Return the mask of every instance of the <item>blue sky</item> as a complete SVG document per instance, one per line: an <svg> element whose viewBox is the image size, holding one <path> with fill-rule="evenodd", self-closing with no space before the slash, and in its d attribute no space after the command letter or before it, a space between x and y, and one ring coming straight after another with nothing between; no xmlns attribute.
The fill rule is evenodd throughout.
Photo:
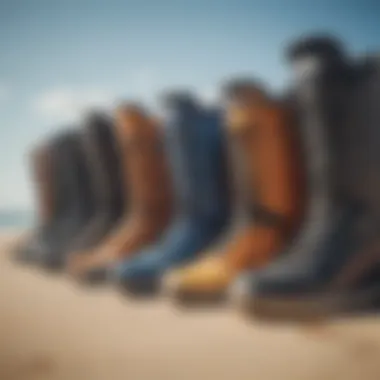
<svg viewBox="0 0 380 380"><path fill-rule="evenodd" d="M302 34L317 31L335 32L348 42L353 52L358 53L379 48L380 22L380 5L378 1L316 0L214 0L142 0L138 1L92 0L0 0L0 208L32 208L33 198L26 167L26 154L30 146L48 133L77 120L79 110L90 105L103 105L110 107L116 99L141 99L149 104L162 89L183 85L190 86L203 97L209 99L216 96L221 79L234 75L251 74L262 79L276 90L286 85L287 70L282 59L284 45L290 40Z"/></svg>

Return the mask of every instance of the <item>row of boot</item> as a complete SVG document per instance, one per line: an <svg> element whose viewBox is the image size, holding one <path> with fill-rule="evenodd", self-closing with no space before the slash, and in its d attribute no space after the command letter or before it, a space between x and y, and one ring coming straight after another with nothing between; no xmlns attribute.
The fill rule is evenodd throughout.
<svg viewBox="0 0 380 380"><path fill-rule="evenodd" d="M301 317L372 308L380 301L380 62L377 55L355 57L348 53L342 43L334 38L319 35L300 38L289 45L285 53L291 72L291 88L282 96L272 94L259 82L246 78L229 81L222 89L222 104L218 107L205 106L192 95L184 91L167 93L161 100L164 117L160 119L138 104L122 104L111 117L96 111L87 116L79 127L62 131L36 148L31 159L39 203L40 223L33 234L17 248L16 257L23 262L36 263L47 268L65 270L76 279L89 282L111 281L134 295L163 293L180 302L197 302L233 299L246 311L265 316Z"/></svg>

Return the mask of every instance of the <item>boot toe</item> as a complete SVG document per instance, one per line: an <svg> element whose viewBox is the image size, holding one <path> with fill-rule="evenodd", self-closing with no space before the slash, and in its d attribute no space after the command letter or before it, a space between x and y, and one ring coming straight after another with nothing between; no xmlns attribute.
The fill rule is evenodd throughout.
<svg viewBox="0 0 380 380"><path fill-rule="evenodd" d="M198 302L209 302L221 299L225 297L227 291L229 280L225 274L216 268L204 267L200 265L198 269L194 268L190 271L179 274L175 279L174 275L172 281L173 281L172 288L174 290L172 294L177 300L183 302L187 301Z"/></svg>
<svg viewBox="0 0 380 380"><path fill-rule="evenodd" d="M124 264L119 265L112 269L110 273L110 276L113 282L128 293L134 295L144 295L156 293L159 289L161 274L161 272L158 264L153 261L136 259L135 261L130 261Z"/></svg>

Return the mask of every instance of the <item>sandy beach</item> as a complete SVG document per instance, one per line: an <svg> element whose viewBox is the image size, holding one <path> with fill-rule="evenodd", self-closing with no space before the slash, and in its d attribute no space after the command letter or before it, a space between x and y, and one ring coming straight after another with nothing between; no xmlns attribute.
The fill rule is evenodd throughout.
<svg viewBox="0 0 380 380"><path fill-rule="evenodd" d="M373 316L341 320L321 325L272 324L254 321L247 322L235 311L227 308L210 310L189 310L177 309L166 299L139 301L129 299L110 287L92 288L81 287L63 276L43 274L35 268L19 266L10 259L9 251L19 233L12 231L0 234L0 380L47 380L195 380L254 380L380 380L380 320Z"/></svg>

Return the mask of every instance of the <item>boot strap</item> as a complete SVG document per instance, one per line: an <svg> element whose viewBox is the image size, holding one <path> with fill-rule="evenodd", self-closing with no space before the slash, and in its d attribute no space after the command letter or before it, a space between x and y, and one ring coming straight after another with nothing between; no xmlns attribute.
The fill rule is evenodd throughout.
<svg viewBox="0 0 380 380"><path fill-rule="evenodd" d="M163 144L161 140L157 141L153 141L149 139L139 138L130 138L132 139L128 139L125 143L125 147L130 150L145 152L148 150L158 152L162 153L163 149Z"/></svg>
<svg viewBox="0 0 380 380"><path fill-rule="evenodd" d="M249 213L250 217L254 218L255 223L266 226L271 227L284 227L285 223L285 217L279 213L271 210L265 206L260 204L253 204L250 208Z"/></svg>

